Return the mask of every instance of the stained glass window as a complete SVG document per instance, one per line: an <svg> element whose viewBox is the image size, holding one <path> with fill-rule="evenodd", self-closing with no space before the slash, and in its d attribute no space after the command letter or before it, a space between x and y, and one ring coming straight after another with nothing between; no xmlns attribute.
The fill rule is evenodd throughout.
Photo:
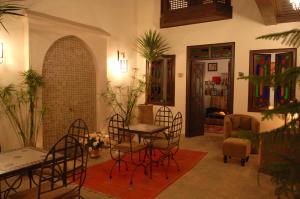
<svg viewBox="0 0 300 199"><path fill-rule="evenodd" d="M278 74L282 73L290 67L296 66L296 61L294 58L296 54L296 49L277 49L275 50L264 50L250 51L250 76L255 76L263 78L272 74ZM282 82L280 86L272 87L265 84L263 81L256 83L249 82L248 110L249 111L259 111L264 110L275 107L288 102L294 97L295 93L294 86L296 85L292 82Z"/></svg>
<svg viewBox="0 0 300 199"><path fill-rule="evenodd" d="M276 87L275 92L275 106L279 106L288 102L291 100L291 95L292 89L291 84L293 83L289 81L287 82L282 82L281 85ZM276 64L275 68L276 74L281 73L282 73L288 69L290 67L292 67L292 53L282 53L280 54L276 54Z"/></svg>
<svg viewBox="0 0 300 199"><path fill-rule="evenodd" d="M253 85L255 86L255 95L253 95L253 97L252 106L256 109L267 109L269 106L270 90L271 89L262 82L258 83L260 84ZM254 70L256 71L253 71L254 75L258 77L264 77L270 75L271 61L271 55L269 54L256 54L254 57Z"/></svg>

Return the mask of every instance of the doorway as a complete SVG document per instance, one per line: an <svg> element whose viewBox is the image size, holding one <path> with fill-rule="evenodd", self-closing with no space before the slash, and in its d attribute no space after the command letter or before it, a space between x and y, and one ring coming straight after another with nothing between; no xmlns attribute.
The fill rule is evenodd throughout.
<svg viewBox="0 0 300 199"><path fill-rule="evenodd" d="M47 149L57 142L57 140L67 133L70 124L76 119L83 119L87 124L90 130L95 130L96 126L96 76L94 60L93 56L88 47L82 40L74 36L66 36L55 41L46 54L44 61L43 68L44 85L43 92L43 105L46 109L43 121L43 147Z"/></svg>
<svg viewBox="0 0 300 199"><path fill-rule="evenodd" d="M234 59L235 43L231 42L232 43L210 44L206 45L188 46L187 49L187 67L186 72L187 76L186 89L186 137L200 136L204 134L204 125L207 121L207 112L215 108L223 113L225 111L227 115L233 112L233 101L234 79ZM221 69L221 65L229 66L225 71Z"/></svg>

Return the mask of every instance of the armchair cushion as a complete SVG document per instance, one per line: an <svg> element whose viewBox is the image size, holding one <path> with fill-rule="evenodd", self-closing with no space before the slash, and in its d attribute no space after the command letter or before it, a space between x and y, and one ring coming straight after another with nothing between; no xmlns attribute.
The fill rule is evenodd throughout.
<svg viewBox="0 0 300 199"><path fill-rule="evenodd" d="M251 130L251 118L249 117L240 117L240 126L238 126L242 129L247 130Z"/></svg>
<svg viewBox="0 0 300 199"><path fill-rule="evenodd" d="M240 117L237 115L233 115L232 118L232 128L235 130L239 128L240 126Z"/></svg>

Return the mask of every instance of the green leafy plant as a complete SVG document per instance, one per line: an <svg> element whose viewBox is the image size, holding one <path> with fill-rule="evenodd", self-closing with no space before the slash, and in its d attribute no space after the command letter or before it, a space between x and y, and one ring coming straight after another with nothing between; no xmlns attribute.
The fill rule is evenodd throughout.
<svg viewBox="0 0 300 199"><path fill-rule="evenodd" d="M3 21L5 16L8 15L18 16L22 16L24 15L19 12L25 9L22 5L20 5L12 2L17 2L15 1L7 0L9 1L0 1L0 25L8 32L7 28L5 26Z"/></svg>
<svg viewBox="0 0 300 199"><path fill-rule="evenodd" d="M148 68L148 70L151 71L152 63L152 62L157 60L161 58L170 48L166 41L163 38L156 30L150 30L146 32L142 35L143 36L138 37L137 41L138 47L137 45L138 52L140 55L146 59L146 64ZM152 83L151 72L150 72L146 75L146 95L150 92L150 88Z"/></svg>
<svg viewBox="0 0 300 199"><path fill-rule="evenodd" d="M272 177L272 182L276 185L275 192L276 196L280 199L283 195L288 198L300 199L300 131L299 133L300 126L300 102L293 100L290 103L276 107L275 109L262 111L263 119L272 119L275 115L283 118L285 122L283 126L270 131L259 134L259 140L262 141L269 154L273 156L274 160L263 167L262 170L268 172ZM240 79L247 79L256 85L262 82L266 85L273 87L280 85L284 82L294 82L299 81L300 71L300 67L292 67L280 74L271 75L263 77L250 76L248 77L241 76ZM282 43L290 46L299 47L300 45L300 29L293 29L293 30L265 35L258 37L258 39L282 40Z"/></svg>
<svg viewBox="0 0 300 199"><path fill-rule="evenodd" d="M103 98L111 108L114 113L118 113L119 114L124 118L126 126L127 125L129 125L134 117L134 109L136 106L137 101L140 96L144 93L146 84L144 78L139 78L138 75L138 69L134 68L132 73L131 80L129 85L126 85L112 86L110 82L107 83L106 88L101 94Z"/></svg>
<svg viewBox="0 0 300 199"><path fill-rule="evenodd" d="M138 47L138 53L143 57L150 63L153 61L160 59L164 53L166 53L170 48L169 46L159 33L155 30L150 30L146 32L141 36L137 39Z"/></svg>
<svg viewBox="0 0 300 199"><path fill-rule="evenodd" d="M20 86L16 86L12 84L4 87L0 87L0 106L5 115L13 129L14 130L24 146L35 146L36 144L37 135L44 113L44 109L40 107L40 101L38 95L39 90L43 84L43 80L42 76L33 70L29 69L21 74L23 80Z"/></svg>

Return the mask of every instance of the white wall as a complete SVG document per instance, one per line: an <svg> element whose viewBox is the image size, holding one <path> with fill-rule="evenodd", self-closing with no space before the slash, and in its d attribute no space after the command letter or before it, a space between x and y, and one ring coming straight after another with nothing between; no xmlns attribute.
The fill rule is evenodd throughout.
<svg viewBox="0 0 300 199"><path fill-rule="evenodd" d="M135 40L137 35L136 0L76 0L25 0L25 6L31 10L92 26L102 29L110 35L105 42L100 39L102 35L91 37L91 34L84 31L80 32L80 38L84 40L92 50L97 62L97 79L97 93L101 93L101 87L106 81L106 75L111 80L118 83L128 79L126 74L122 74L118 72L119 69L116 63L117 55L117 49L126 53L126 57L129 62L129 67L137 67L136 62ZM0 40L4 41L6 62L0 65L0 85L4 85L12 82L16 82L19 77L19 72L23 71L31 66L41 72L43 56L50 44L58 38L66 34L70 34L73 29L67 30L61 27L53 26L49 29L42 29L34 28L28 24L28 17L7 17L5 21L9 30L9 35L0 28ZM0 115L0 142L3 150L7 150L21 146L4 116ZM105 112L102 110L97 110L98 117L104 117ZM104 124L97 124L99 129L104 129ZM78 34L78 31L73 32ZM48 35L45 33L49 31Z"/></svg>
<svg viewBox="0 0 300 199"><path fill-rule="evenodd" d="M5 25L9 32L8 33L0 27L0 42L3 42L4 48L4 62L0 66L0 87L13 83L17 85L20 81L20 72L24 71L27 67L27 58L25 48L26 27L23 25L27 22L26 18L10 16L4 19ZM18 138L15 133L12 129L4 113L0 111L0 143L2 147L2 150L4 150L18 146L19 146Z"/></svg>
<svg viewBox="0 0 300 199"><path fill-rule="evenodd" d="M265 26L256 4L254 0L232 0L233 10L233 19L213 22L182 26L163 29L159 30L160 0L138 0L138 33L140 34L150 28L154 29L158 29L171 46L171 54L176 54L176 74L180 73L186 74L186 46L231 42L235 42L235 72L234 95L234 113L240 113L252 115L260 119L260 113L247 113L248 89L248 82L243 80L237 80L239 71L247 75L249 71L249 50L280 48L285 48L288 46L282 46L280 42L276 42L267 40L256 40L255 38L261 35L269 33L287 30L294 28L299 28L300 23L287 23L270 26ZM176 75L176 81L175 96L176 98L174 111L181 111L185 117L186 97L186 78L180 78ZM273 121L265 121L261 123L261 129L266 130L271 129L281 124L280 118ZM138 57L138 62L141 67L144 62L143 58ZM300 52L298 49L298 64L300 57Z"/></svg>

